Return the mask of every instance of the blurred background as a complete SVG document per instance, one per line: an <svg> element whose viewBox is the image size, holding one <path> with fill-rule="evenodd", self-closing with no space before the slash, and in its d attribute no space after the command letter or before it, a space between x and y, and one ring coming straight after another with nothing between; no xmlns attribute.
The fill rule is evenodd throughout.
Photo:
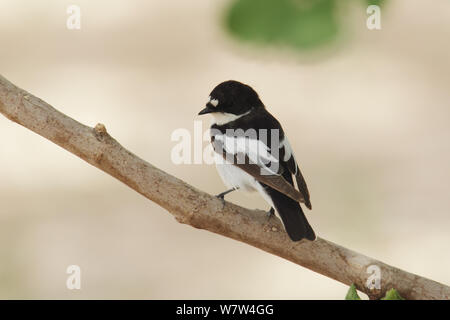
<svg viewBox="0 0 450 320"><path fill-rule="evenodd" d="M86 125L105 124L110 134L128 149L158 167L214 195L225 189L213 165L176 165L171 162L171 133L180 127L193 131L194 122L214 85L231 78L248 84L257 90L266 106L283 124L308 183L314 210L307 212L308 219L319 236L408 271L450 285L450 196L450 104L450 5L448 1L388 0L381 2L381 30L369 30L366 26L368 1L296 0L269 0L125 1L1 0L0 5L0 73L9 80ZM117 181L50 142L0 116L0 298L39 299L117 298L154 299L344 299L347 286L247 245L178 223L167 212ZM232 194L227 199L250 208L268 209L259 195ZM66 289L66 268L73 264L81 266L81 290ZM71 30L66 27L68 5L81 8L81 30ZM211 120L202 117L205 131Z"/></svg>

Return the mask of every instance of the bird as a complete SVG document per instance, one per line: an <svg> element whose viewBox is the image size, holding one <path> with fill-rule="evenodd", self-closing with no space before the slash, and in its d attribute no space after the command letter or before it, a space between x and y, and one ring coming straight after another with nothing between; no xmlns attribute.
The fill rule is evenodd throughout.
<svg viewBox="0 0 450 320"><path fill-rule="evenodd" d="M228 80L217 85L210 93L205 107L197 115L211 114L212 118L210 129L210 141L214 150L214 159L217 170L224 183L229 189L216 196L224 201L225 194L237 190L247 192L259 192L263 199L271 206L268 212L269 217L275 214L279 216L288 235L292 241L299 241L303 239L314 241L316 236L303 211L301 203L311 210L310 196L307 185L295 158L290 144L278 120L271 114L267 110L256 91L248 85L234 80Z"/></svg>

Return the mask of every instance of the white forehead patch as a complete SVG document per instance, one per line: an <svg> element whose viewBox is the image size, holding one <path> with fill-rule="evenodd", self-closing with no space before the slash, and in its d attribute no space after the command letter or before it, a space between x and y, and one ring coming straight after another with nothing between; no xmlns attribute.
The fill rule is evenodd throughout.
<svg viewBox="0 0 450 320"><path fill-rule="evenodd" d="M219 103L218 99L212 99L210 95L209 97L209 101L207 102L211 103L214 107L218 107L217 106Z"/></svg>

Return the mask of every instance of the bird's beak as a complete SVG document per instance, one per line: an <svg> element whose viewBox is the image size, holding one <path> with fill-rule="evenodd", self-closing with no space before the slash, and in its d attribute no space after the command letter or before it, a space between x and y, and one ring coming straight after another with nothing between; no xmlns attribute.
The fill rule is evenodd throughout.
<svg viewBox="0 0 450 320"><path fill-rule="evenodd" d="M204 109L199 112L198 115L202 115L214 112L216 111L211 107L207 105Z"/></svg>

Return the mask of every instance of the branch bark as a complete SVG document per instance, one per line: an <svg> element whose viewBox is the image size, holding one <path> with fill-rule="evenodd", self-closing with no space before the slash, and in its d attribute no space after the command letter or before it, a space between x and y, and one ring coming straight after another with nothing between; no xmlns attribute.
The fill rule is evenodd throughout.
<svg viewBox="0 0 450 320"><path fill-rule="evenodd" d="M313 242L308 241L292 242L284 231L280 222L276 218L268 225L264 214L258 210L249 210L228 202L224 206L219 199L195 188L175 177L170 175L141 159L123 147L107 133L104 125L99 124L94 128L86 126L63 114L42 100L17 87L0 75L0 112L9 119L33 131L121 181L147 198L155 202L173 215L178 222L210 231L246 243L290 261L348 285L354 283L357 289L367 294L373 299L382 297L388 289L395 288L405 299L450 299L450 287L399 269L320 238ZM381 289L369 290L366 285L368 277L367 268L372 265L379 266L381 273Z"/></svg>

